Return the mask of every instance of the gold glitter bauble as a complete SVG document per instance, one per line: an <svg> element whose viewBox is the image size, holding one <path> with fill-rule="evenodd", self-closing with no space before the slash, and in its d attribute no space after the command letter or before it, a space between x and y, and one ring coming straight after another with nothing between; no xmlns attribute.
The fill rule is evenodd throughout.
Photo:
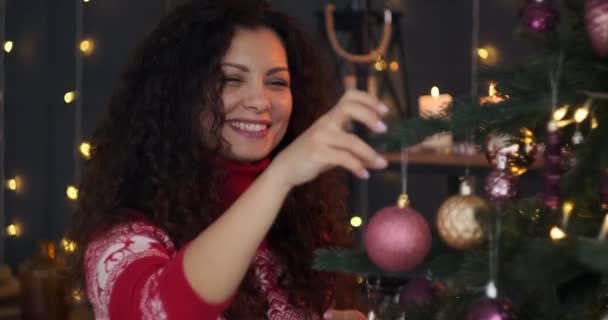
<svg viewBox="0 0 608 320"><path fill-rule="evenodd" d="M506 134L493 134L489 135L485 146L486 156L491 164L494 168L498 168L497 156L501 154L505 155L507 159L506 169L513 175L519 176L526 172L532 165L536 159L537 149L536 140L532 131L523 127L517 136L513 136Z"/></svg>
<svg viewBox="0 0 608 320"><path fill-rule="evenodd" d="M470 195L458 195L450 197L441 205L437 215L437 225L439 234L446 244L455 249L462 250L470 249L482 243L484 239L484 229L482 223L477 219L477 215L489 212L489 205L484 199L478 196L472 194Z"/></svg>

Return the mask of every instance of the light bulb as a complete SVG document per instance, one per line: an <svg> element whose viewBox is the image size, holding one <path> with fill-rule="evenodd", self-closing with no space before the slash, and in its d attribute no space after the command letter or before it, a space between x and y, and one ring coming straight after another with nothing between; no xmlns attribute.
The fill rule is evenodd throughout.
<svg viewBox="0 0 608 320"><path fill-rule="evenodd" d="M550 234L551 239L555 240L559 240L563 239L567 236L565 232L558 227L555 226L551 229Z"/></svg>
<svg viewBox="0 0 608 320"><path fill-rule="evenodd" d="M553 120L558 121L562 120L566 115L569 108L569 105L566 105L554 111L552 116L553 118Z"/></svg>
<svg viewBox="0 0 608 320"><path fill-rule="evenodd" d="M489 57L489 53L487 49L483 48L479 48L477 51L479 57L484 60L488 58Z"/></svg>
<svg viewBox="0 0 608 320"><path fill-rule="evenodd" d="M77 200L78 198L78 190L75 186L71 186L71 185L67 187L66 192L67 197L71 200Z"/></svg>
<svg viewBox="0 0 608 320"><path fill-rule="evenodd" d="M8 236L15 237L19 236L21 233L21 227L17 224L11 224L6 227L6 232Z"/></svg>
<svg viewBox="0 0 608 320"><path fill-rule="evenodd" d="M350 220L350 222L351 226L357 228L361 226L363 222L361 217L357 216L353 216Z"/></svg>
<svg viewBox="0 0 608 320"><path fill-rule="evenodd" d="M575 113L574 118L577 123L580 123L584 121L587 117L589 113L589 111L588 107L580 107Z"/></svg>
<svg viewBox="0 0 608 320"><path fill-rule="evenodd" d="M16 178L11 178L6 181L6 185L7 189L11 190L12 191L17 191L18 187L18 182Z"/></svg>
<svg viewBox="0 0 608 320"><path fill-rule="evenodd" d="M11 41L5 41L3 45L3 48L6 53L10 53L12 51L13 47L13 42Z"/></svg>
<svg viewBox="0 0 608 320"><path fill-rule="evenodd" d="M397 72L399 69L399 63L396 61L391 61L389 65L389 69L393 72Z"/></svg>
<svg viewBox="0 0 608 320"><path fill-rule="evenodd" d="M93 52L94 48L94 44L93 40L89 39L85 39L81 41L79 47L80 51L85 55L89 55Z"/></svg>
<svg viewBox="0 0 608 320"><path fill-rule="evenodd" d="M69 91L64 94L64 99L65 103L69 104L73 102L75 100L76 96L76 92L74 91Z"/></svg>
<svg viewBox="0 0 608 320"><path fill-rule="evenodd" d="M90 150L91 152L91 147L90 143L86 142L81 143L79 147L79 150L82 156L86 159L90 159L91 155Z"/></svg>

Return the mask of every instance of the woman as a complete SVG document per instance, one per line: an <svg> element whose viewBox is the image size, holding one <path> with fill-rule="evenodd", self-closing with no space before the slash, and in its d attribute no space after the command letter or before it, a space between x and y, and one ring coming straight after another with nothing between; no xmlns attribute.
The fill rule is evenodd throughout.
<svg viewBox="0 0 608 320"><path fill-rule="evenodd" d="M348 245L342 187L333 167L343 167L362 179L369 176L367 169L383 169L387 162L359 138L345 130L354 119L378 133L387 130L380 118L388 110L373 97L358 91L348 91L333 107L330 100L331 89L322 73L325 68L310 41L286 16L270 9L264 1L211 1L177 7L140 45L110 103L109 112L94 134L92 157L85 165L78 203L71 230L72 238L81 244L76 271L82 271L97 319L262 319L312 319L362 315L355 312L340 313L327 308L343 307L350 288L333 275L313 271L310 266L315 248Z"/></svg>

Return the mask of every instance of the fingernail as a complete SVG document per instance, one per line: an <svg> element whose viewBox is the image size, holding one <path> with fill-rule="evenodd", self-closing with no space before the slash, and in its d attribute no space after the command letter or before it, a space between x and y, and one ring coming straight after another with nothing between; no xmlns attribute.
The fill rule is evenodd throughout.
<svg viewBox="0 0 608 320"><path fill-rule="evenodd" d="M385 114L389 112L389 108L384 104L383 103L379 103L376 107L378 111L382 114Z"/></svg>
<svg viewBox="0 0 608 320"><path fill-rule="evenodd" d="M377 157L375 161L376 166L381 168L385 168L388 164L387 160L381 156L377 156Z"/></svg>
<svg viewBox="0 0 608 320"><path fill-rule="evenodd" d="M380 121L378 121L378 123L376 125L376 131L380 133L386 132L387 130L387 126L384 122Z"/></svg>
<svg viewBox="0 0 608 320"><path fill-rule="evenodd" d="M365 170L361 173L361 177L364 179L369 179L370 176L369 171Z"/></svg>

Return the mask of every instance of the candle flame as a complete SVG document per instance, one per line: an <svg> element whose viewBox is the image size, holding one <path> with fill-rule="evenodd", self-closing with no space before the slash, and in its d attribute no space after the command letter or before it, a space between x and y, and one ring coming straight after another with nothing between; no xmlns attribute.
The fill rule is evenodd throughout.
<svg viewBox="0 0 608 320"><path fill-rule="evenodd" d="M431 95L432 97L437 98L440 96L440 92L438 87L437 86L433 86L431 90Z"/></svg>
<svg viewBox="0 0 608 320"><path fill-rule="evenodd" d="M489 97L496 97L498 94L498 92L496 88L496 82L490 82L489 87L488 93Z"/></svg>
<svg viewBox="0 0 608 320"><path fill-rule="evenodd" d="M552 240L559 240L563 239L567 236L565 232L560 229L559 227L555 226L551 229L550 234L550 236Z"/></svg>

